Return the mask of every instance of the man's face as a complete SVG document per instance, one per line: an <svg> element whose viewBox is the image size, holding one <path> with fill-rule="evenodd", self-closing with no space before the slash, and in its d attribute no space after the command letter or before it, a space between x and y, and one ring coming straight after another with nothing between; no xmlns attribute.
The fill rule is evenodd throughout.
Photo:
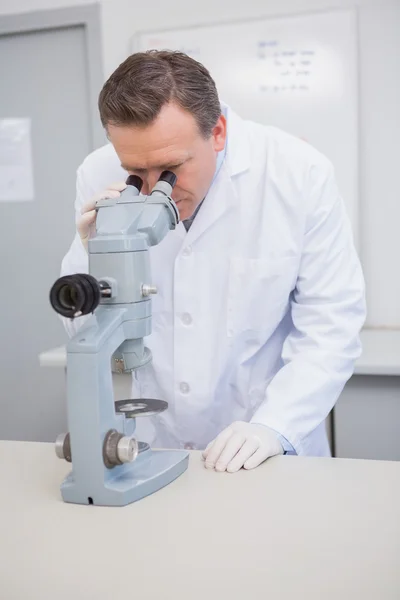
<svg viewBox="0 0 400 600"><path fill-rule="evenodd" d="M195 119L190 113L182 109L173 102L163 107L155 121L146 127L108 125L107 129L109 138L114 147L124 169L131 174L138 175L143 181L142 194L147 194L152 190L162 171L169 170L176 174L177 182L171 195L178 207L181 221L189 218L206 195L215 173L217 153L224 148L226 137L226 118L221 115L209 139L203 139Z"/></svg>

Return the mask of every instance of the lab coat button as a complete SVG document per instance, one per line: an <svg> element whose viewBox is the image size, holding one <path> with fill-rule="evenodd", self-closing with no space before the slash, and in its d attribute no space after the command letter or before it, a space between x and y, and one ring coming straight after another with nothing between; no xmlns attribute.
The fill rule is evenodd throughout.
<svg viewBox="0 0 400 600"><path fill-rule="evenodd" d="M188 246L184 248L182 252L182 255L186 257L191 255L192 251L192 250L191 246Z"/></svg>
<svg viewBox="0 0 400 600"><path fill-rule="evenodd" d="M181 382L179 387L180 387L181 392L185 394L189 393L190 389L190 388L189 384L185 382Z"/></svg>
<svg viewBox="0 0 400 600"><path fill-rule="evenodd" d="M191 315L188 313L184 313L182 316L182 321L185 325L189 325L191 324L193 320Z"/></svg>

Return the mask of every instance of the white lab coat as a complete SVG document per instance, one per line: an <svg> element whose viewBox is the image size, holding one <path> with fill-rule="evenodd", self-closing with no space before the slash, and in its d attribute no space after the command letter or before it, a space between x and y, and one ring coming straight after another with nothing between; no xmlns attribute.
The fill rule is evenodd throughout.
<svg viewBox="0 0 400 600"><path fill-rule="evenodd" d="M153 315L152 334L145 340L153 355L153 362L133 375L133 397L159 398L168 401L169 409L157 417L137 419L138 438L148 442L154 447L203 448L223 429L235 420L253 421L267 425L286 437L298 454L330 455L324 422L353 370L355 360L360 354L359 332L365 320L364 282L349 223L330 162L307 143L277 129L245 121L228 108L228 145L225 160L188 233L181 222L158 246L150 248L152 283L157 286L158 294L152 297ZM78 218L83 203L112 183L127 178L112 145L106 145L88 156L78 170L76 212ZM88 271L88 258L77 235L62 263L62 275ZM83 318L66 324L70 334L83 322Z"/></svg>

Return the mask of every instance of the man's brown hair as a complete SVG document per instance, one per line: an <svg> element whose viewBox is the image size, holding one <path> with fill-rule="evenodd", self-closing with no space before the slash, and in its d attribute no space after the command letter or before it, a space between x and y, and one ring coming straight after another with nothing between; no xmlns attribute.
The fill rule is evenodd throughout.
<svg viewBox="0 0 400 600"><path fill-rule="evenodd" d="M203 65L182 52L150 50L150 51L132 54L117 68L104 85L100 93L98 105L102 124L106 128L108 124L117 125L131 125L139 127L145 127L154 121L164 105L173 102L193 115L204 138L209 138L221 112L221 108L215 83L207 69Z"/></svg>

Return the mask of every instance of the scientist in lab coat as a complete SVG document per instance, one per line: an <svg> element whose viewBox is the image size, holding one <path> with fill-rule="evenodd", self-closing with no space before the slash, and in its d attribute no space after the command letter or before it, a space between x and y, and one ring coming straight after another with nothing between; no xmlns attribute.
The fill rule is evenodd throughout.
<svg viewBox="0 0 400 600"><path fill-rule="evenodd" d="M153 51L131 55L113 72L99 95L99 113L110 143L91 153L78 168L76 208L77 234L62 264L62 275L88 271L87 243L94 226L96 200L119 195L129 173L143 178L142 193L148 194L165 168L178 175L172 195L179 210L181 223L150 251L152 276L159 293L152 298L152 332L145 342L152 352L153 362L133 373L133 396L168 400L169 409L156 417L137 419L137 437L155 447L202 449L206 468L229 472L254 468L268 458L280 454L327 456L330 452L324 422L353 371L360 349L359 333L365 319L364 282L349 223L330 161L307 143L276 128L244 120L220 102L213 79L203 65L179 52ZM84 321L84 317L65 323L71 336Z"/></svg>

